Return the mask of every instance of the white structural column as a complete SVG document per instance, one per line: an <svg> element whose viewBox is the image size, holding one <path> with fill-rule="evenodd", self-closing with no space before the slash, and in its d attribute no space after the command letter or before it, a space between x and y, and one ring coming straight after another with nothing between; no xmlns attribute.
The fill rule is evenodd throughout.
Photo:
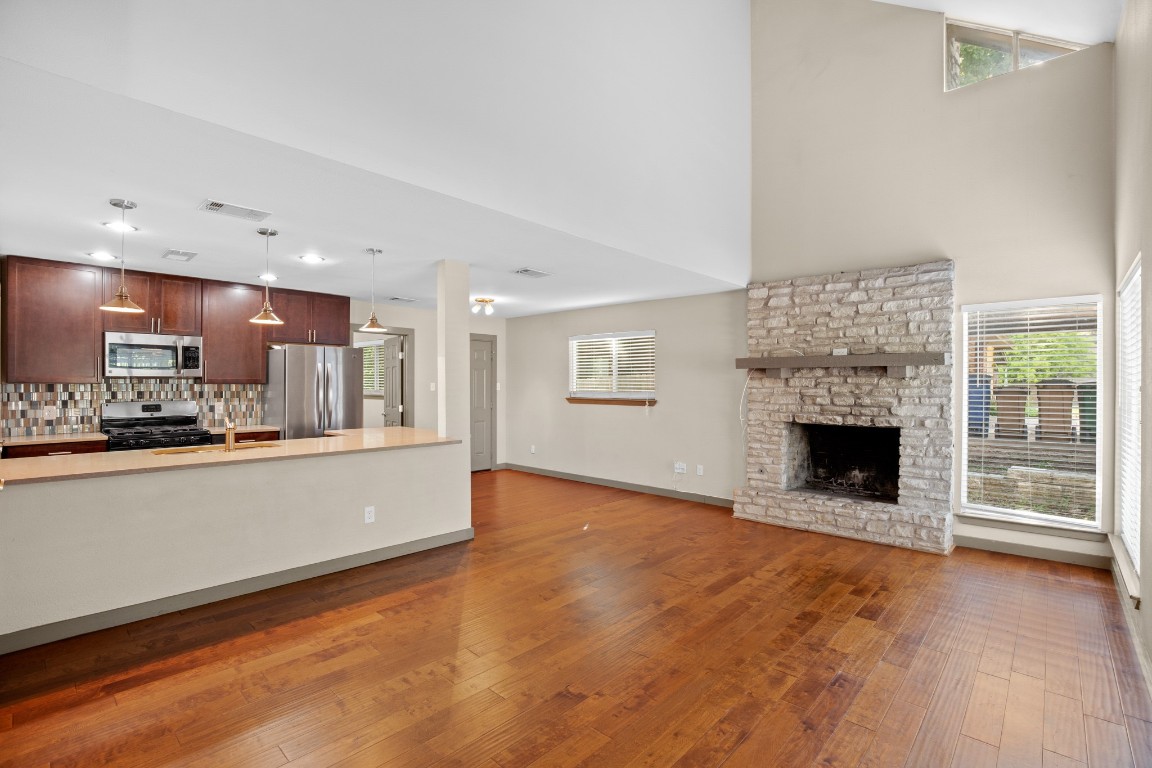
<svg viewBox="0 0 1152 768"><path fill-rule="evenodd" d="M445 260L437 263L437 428L440 436L452 436L467 441L470 433L469 412L469 269L467 263Z"/></svg>

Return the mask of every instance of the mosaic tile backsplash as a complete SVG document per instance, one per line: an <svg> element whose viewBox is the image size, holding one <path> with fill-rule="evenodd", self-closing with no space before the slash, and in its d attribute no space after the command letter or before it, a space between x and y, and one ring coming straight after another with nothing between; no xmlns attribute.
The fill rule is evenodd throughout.
<svg viewBox="0 0 1152 768"><path fill-rule="evenodd" d="M262 423L263 385L239 385L205 384L196 381L177 379L109 379L96 384L0 384L0 419L3 437L38 435L69 434L99 431L101 407L103 403L148 400L192 400L198 403L201 426L221 428L229 415L239 426ZM46 419L46 410L50 406L57 410L56 418Z"/></svg>

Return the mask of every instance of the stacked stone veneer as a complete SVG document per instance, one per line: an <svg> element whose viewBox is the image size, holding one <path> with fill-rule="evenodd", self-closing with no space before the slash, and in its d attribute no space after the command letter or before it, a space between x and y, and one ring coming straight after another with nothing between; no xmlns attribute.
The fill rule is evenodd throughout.
<svg viewBox="0 0 1152 768"><path fill-rule="evenodd" d="M884 367L797 368L784 378L774 378L757 369L749 373L746 440L747 486L735 492L735 517L945 554L952 549L951 493L953 457L952 402L952 365L912 366L906 379L889 377ZM850 354L952 351L953 267L949 260L904 267L831 274L748 286L748 347L750 356L828 355L845 347ZM787 487L796 429L799 423L900 427L899 502L892 504Z"/></svg>

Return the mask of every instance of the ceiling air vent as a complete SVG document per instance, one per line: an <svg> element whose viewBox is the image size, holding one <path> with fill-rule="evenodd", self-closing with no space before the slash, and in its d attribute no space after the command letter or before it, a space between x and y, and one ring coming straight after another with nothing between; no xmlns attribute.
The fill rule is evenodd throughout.
<svg viewBox="0 0 1152 768"><path fill-rule="evenodd" d="M175 261L184 262L190 261L199 253L185 250L173 249L168 249L162 256L162 258Z"/></svg>
<svg viewBox="0 0 1152 768"><path fill-rule="evenodd" d="M388 298L387 301L405 303L412 303L418 300L414 298L394 296Z"/></svg>
<svg viewBox="0 0 1152 768"><path fill-rule="evenodd" d="M269 217L272 213L263 211L207 199L200 204L198 209L213 213L221 214L256 222L260 222Z"/></svg>
<svg viewBox="0 0 1152 768"><path fill-rule="evenodd" d="M527 267L516 269L513 273L519 275L532 278L541 278L551 276L551 274L543 271Z"/></svg>

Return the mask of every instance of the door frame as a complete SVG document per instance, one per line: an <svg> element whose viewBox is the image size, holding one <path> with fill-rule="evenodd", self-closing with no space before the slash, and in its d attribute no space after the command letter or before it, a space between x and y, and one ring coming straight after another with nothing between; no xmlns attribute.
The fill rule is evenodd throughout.
<svg viewBox="0 0 1152 768"><path fill-rule="evenodd" d="M403 355L402 376L402 389L401 393L403 409L401 413L401 426L408 427L413 427L415 422L415 402L414 398L415 386L415 330L411 328L393 326L389 325L387 333L382 335L401 336L401 350ZM360 326L355 324L350 324L351 332L351 338L354 345L357 340L356 336ZM361 341L371 341L365 336L376 336L376 334L361 334Z"/></svg>
<svg viewBox="0 0 1152 768"><path fill-rule="evenodd" d="M470 333L470 341L481 341L492 342L492 357L490 369L490 391L492 395L492 409L490 429L490 444L489 449L492 460L491 470L498 467L497 441L498 407L498 395L497 384L498 336L491 334ZM471 380L471 363L469 380Z"/></svg>

